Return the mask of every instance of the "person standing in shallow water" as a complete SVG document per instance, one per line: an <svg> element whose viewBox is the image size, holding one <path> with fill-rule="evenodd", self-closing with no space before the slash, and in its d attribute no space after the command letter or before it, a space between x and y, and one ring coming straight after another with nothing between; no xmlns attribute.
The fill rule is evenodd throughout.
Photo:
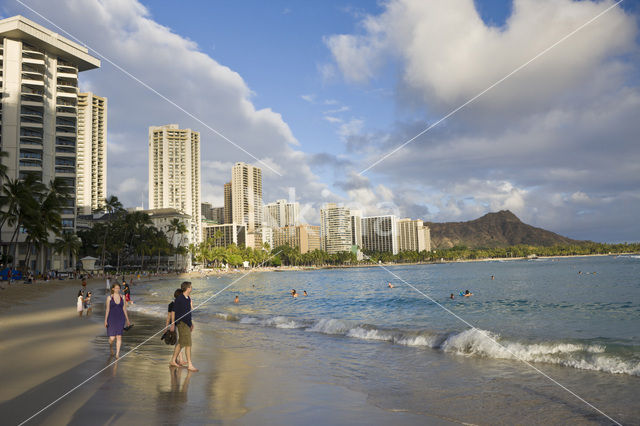
<svg viewBox="0 0 640 426"><path fill-rule="evenodd" d="M191 349L192 344L191 339L191 334L194 328L191 317L192 305L190 295L192 290L192 286L191 282L186 281L181 284L182 295L177 296L174 303L175 319L178 330L178 343L175 347L170 366L175 367L179 366L175 360L183 347L184 348L187 360L187 367L189 371L197 372L199 370L192 364Z"/></svg>
<svg viewBox="0 0 640 426"><path fill-rule="evenodd" d="M77 311L80 317L82 316L84 308L84 300L83 291L81 290L79 290L77 300Z"/></svg>
<svg viewBox="0 0 640 426"><path fill-rule="evenodd" d="M120 286L117 282L111 285L111 294L107 297L105 317L105 326L107 329L107 334L109 337L110 350L112 355L114 354L113 349L113 342L116 341L116 350L115 357L119 358L121 343L121 337L125 324L130 327L130 322L128 316L124 299L120 292Z"/></svg>

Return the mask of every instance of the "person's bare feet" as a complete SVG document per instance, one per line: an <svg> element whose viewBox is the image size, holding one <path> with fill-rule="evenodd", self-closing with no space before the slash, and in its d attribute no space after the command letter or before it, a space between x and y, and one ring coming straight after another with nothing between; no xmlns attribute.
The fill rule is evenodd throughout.
<svg viewBox="0 0 640 426"><path fill-rule="evenodd" d="M178 368L182 366L178 364L172 361L172 363L171 361L169 365L170 367L174 367Z"/></svg>
<svg viewBox="0 0 640 426"><path fill-rule="evenodd" d="M193 365L188 367L188 371L193 372L197 372L200 370L196 368Z"/></svg>

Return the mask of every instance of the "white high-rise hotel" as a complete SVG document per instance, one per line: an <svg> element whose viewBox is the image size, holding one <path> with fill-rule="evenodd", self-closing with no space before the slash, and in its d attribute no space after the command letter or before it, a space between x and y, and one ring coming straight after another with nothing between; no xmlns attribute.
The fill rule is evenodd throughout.
<svg viewBox="0 0 640 426"><path fill-rule="evenodd" d="M149 128L149 209L172 208L191 216L191 241L197 243L201 242L201 189L200 154L200 133L189 129L180 129L176 123L162 126L153 126Z"/></svg>
<svg viewBox="0 0 640 426"><path fill-rule="evenodd" d="M282 199L275 202L264 205L264 225L274 228L281 228L287 226L295 226L299 225L299 202L289 202L284 199Z"/></svg>
<svg viewBox="0 0 640 426"><path fill-rule="evenodd" d="M78 128L77 161L77 201L78 213L87 215L102 207L107 196L107 99L90 93L78 93Z"/></svg>
<svg viewBox="0 0 640 426"><path fill-rule="evenodd" d="M253 232L261 227L263 216L262 191L262 176L261 168L237 161L232 168L231 193L231 208L232 222L238 224L243 224L247 226L247 232Z"/></svg>
<svg viewBox="0 0 640 426"><path fill-rule="evenodd" d="M1 161L7 166L9 179L23 178L26 174L34 174L45 184L56 178L60 178L75 195L76 185L78 72L99 68L100 61L88 54L88 49L21 16L15 16L0 21L0 81L2 93L1 102L1 149L9 155ZM74 195L62 213L62 225L65 232L75 232L76 200ZM34 269L63 268L69 267L69 259L62 259L48 252L38 258L45 264L28 266ZM12 227L4 225L2 232L2 241L9 241L13 232ZM18 265L26 253L18 249ZM18 241L24 241L25 235L21 234ZM51 258L54 263L46 264Z"/></svg>

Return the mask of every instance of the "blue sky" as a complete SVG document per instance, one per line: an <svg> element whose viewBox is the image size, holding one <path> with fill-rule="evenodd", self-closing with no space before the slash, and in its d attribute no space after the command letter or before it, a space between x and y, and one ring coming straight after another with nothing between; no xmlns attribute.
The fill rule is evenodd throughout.
<svg viewBox="0 0 640 426"><path fill-rule="evenodd" d="M510 209L524 221L575 238L602 241L640 241L640 150L638 146L640 98L639 1L624 1L525 68L366 173L359 173L392 149L614 4L614 0L456 0L415 0L290 2L286 1L221 1L29 0L31 7L115 62L251 152L263 163L265 202L286 197L291 186L302 205L306 221L317 224L322 203L338 201L371 214L389 213L438 222L474 219L490 211ZM255 161L103 60L101 69L81 74L81 87L109 98L109 140L108 189L130 206L139 205L147 190L147 130L150 125L176 123L202 132L202 199L221 205L223 186L235 161ZM48 27L50 23L11 0L0 2L3 17L20 13Z"/></svg>

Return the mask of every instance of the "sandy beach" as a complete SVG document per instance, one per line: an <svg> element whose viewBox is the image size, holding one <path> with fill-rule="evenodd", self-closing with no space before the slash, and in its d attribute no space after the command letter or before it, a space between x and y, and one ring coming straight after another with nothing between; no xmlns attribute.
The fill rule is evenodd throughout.
<svg viewBox="0 0 640 426"><path fill-rule="evenodd" d="M171 349L157 337L115 363L110 358L103 324L103 280L94 280L86 286L94 292L94 314L90 317L78 318L75 308L75 297L80 286L80 281L60 281L31 285L15 284L0 293L0 330L3 336L0 351L3 360L0 414L3 424L19 424L86 380L91 379L31 420L28 424L194 424L209 423L268 424L303 424L323 419L324 424L384 424L449 423L446 419L380 409L368 402L366 395L329 382L319 383L294 370L287 357L269 350L257 351L243 343L243 337L227 332L216 334L212 343L195 340L194 359L201 372L190 374L184 369L169 369L168 362ZM123 337L123 354L162 328L160 320L131 312L135 327Z"/></svg>

